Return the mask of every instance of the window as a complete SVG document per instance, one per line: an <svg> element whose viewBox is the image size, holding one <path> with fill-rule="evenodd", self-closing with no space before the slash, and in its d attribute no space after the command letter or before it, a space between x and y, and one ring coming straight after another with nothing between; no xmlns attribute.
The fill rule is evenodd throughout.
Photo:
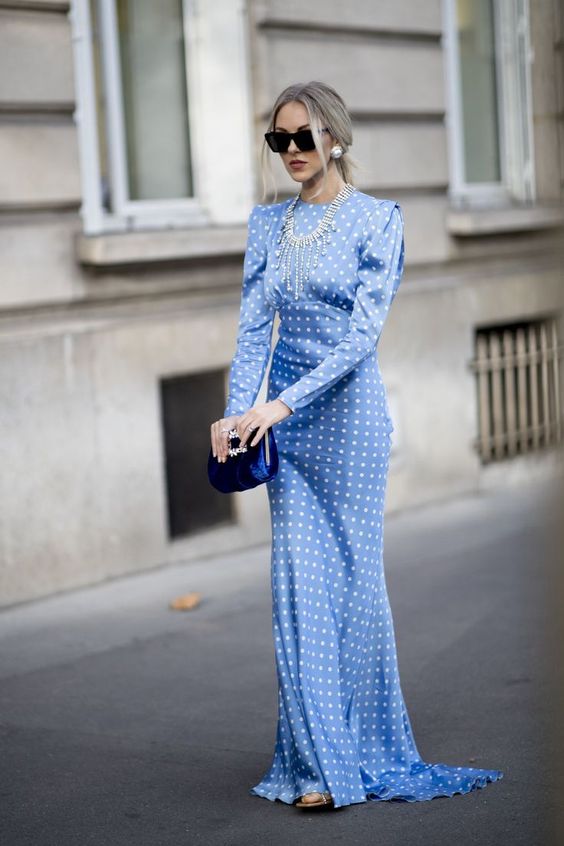
<svg viewBox="0 0 564 846"><path fill-rule="evenodd" d="M443 0L446 67L448 94L448 121L451 180L450 197L453 207L501 206L534 201L534 182L532 145L532 129L528 0Z"/></svg>
<svg viewBox="0 0 564 846"><path fill-rule="evenodd" d="M475 335L475 356L470 365L476 376L479 435L475 445L484 464L556 445L562 441L561 368L562 346L558 341L556 316L531 321L479 328Z"/></svg>
<svg viewBox="0 0 564 846"><path fill-rule="evenodd" d="M96 67L98 120L113 136L109 151L103 135L99 137L101 149L107 148L102 172L106 191L106 206L121 205L149 200L182 199L194 196L193 186L184 40L183 36L182 5L180 0L161 0L156 4L150 0L115 0L115 3L92 3L93 39ZM111 168L107 152L112 156ZM116 176L110 180L110 171Z"/></svg>
<svg viewBox="0 0 564 846"><path fill-rule="evenodd" d="M76 121L78 128L83 188L82 214L85 234L138 229L244 223L252 197L251 138L252 132L247 61L247 22L244 3L225 0L197 4L191 0L74 0L71 7L77 100Z"/></svg>
<svg viewBox="0 0 564 846"><path fill-rule="evenodd" d="M209 426L201 423L209 418L209 408L222 406L225 386L224 372L220 370L208 373L190 374L164 378L159 381L165 469L169 538L176 539L224 522L232 523L234 519L232 497L228 497L214 489L209 483L207 473L207 459L211 445Z"/></svg>

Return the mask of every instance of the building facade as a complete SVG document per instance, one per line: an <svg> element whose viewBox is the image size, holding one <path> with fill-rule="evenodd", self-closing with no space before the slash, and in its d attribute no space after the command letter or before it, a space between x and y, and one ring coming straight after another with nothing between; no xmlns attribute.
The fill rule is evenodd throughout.
<svg viewBox="0 0 564 846"><path fill-rule="evenodd" d="M264 489L223 497L206 483L210 424L223 412L228 372L236 336L247 217L254 202L263 202L259 159L270 106L284 85L321 79L341 92L353 116L358 188L402 203L407 257L403 280L378 347L395 429L387 499L389 511L538 475L551 477L561 465L562 410L564 119L564 18L559 0L357 0L345 7L334 0L161 0L0 1L0 451L0 603L4 606L107 578L264 542L271 532ZM273 162L279 201L297 192L278 162Z"/></svg>

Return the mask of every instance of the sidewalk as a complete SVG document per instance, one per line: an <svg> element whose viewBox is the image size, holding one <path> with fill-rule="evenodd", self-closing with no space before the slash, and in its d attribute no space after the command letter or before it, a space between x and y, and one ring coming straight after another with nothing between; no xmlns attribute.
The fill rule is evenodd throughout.
<svg viewBox="0 0 564 846"><path fill-rule="evenodd" d="M556 708L545 658L546 579L541 548L545 534L544 488L537 486L491 492L387 516L384 524L386 577L394 619L403 691L419 749L425 760L504 770L504 779L472 794L417 803L374 802L314 815L248 794L271 763L276 723L276 682L271 627L269 548L162 569L0 611L1 842L7 846L123 846L179 846L183 844L213 846L360 844L541 846L547 842L543 820L558 803L564 782L557 755L547 761ZM190 612L170 611L168 601L192 589L203 594L202 606Z"/></svg>

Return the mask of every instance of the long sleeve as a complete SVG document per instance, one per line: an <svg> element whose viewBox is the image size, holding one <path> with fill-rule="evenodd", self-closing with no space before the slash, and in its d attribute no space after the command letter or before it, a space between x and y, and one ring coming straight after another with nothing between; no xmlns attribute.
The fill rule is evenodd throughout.
<svg viewBox="0 0 564 846"><path fill-rule="evenodd" d="M370 213L364 227L358 267L358 283L355 293L355 299L348 329L345 335L317 366L279 394L277 398L281 400L293 410L303 407L314 400L369 356L374 353L389 309L399 287L403 271L404 257L404 230L402 209L397 202L385 201Z"/></svg>
<svg viewBox="0 0 564 846"><path fill-rule="evenodd" d="M223 417L241 414L253 406L262 383L270 355L275 310L265 299L263 281L267 257L267 217L264 212L264 207L258 206L253 207L248 220L248 236L244 261L242 289L238 331L235 354L232 360L229 377L229 393Z"/></svg>

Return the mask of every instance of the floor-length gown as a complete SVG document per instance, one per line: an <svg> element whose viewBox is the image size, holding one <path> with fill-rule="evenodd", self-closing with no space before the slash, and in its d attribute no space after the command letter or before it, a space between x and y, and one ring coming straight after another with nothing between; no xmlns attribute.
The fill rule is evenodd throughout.
<svg viewBox="0 0 564 846"><path fill-rule="evenodd" d="M502 771L424 762L417 749L401 689L393 624L383 566L383 510L393 427L377 357L377 343L389 309L401 282L404 259L403 215L400 204L355 190L336 211L331 241L297 298L287 287L277 266L277 238L290 200L270 205L256 205L250 212L237 345L229 377L229 395L224 415L241 414L254 405L270 358L274 315L280 313L279 333L269 374L267 400L282 399L294 412L274 426L280 462L277 477L267 484L272 530L271 576L274 644L278 684L278 719L273 764L250 793L290 804L309 791L330 791L335 807L374 800L400 799L414 801L466 793L503 777ZM298 200L295 209L295 234L312 233L329 205Z"/></svg>

